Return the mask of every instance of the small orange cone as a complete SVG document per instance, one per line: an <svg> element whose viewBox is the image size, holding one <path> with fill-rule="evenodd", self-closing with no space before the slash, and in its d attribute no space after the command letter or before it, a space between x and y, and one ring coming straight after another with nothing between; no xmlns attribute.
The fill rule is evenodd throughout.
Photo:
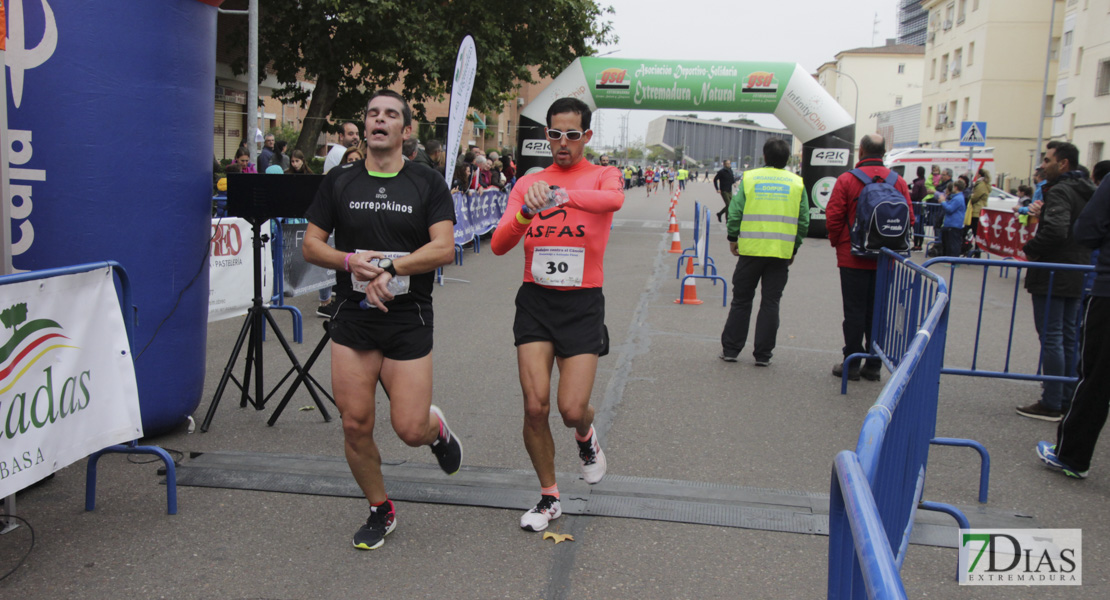
<svg viewBox="0 0 1110 600"><path fill-rule="evenodd" d="M699 305L704 302L697 298L696 287L696 279L692 277L684 277L683 292L679 299L675 299L674 303L679 304L684 304ZM686 275L693 275L694 271L694 257L690 256L687 260Z"/></svg>
<svg viewBox="0 0 1110 600"><path fill-rule="evenodd" d="M679 226L677 222L676 216L673 210L670 213L670 222L669 226L668 233L675 233L679 232Z"/></svg>
<svg viewBox="0 0 1110 600"><path fill-rule="evenodd" d="M675 230L672 235L672 245L668 253L675 253L682 254L683 250L681 246L680 237L679 231Z"/></svg>

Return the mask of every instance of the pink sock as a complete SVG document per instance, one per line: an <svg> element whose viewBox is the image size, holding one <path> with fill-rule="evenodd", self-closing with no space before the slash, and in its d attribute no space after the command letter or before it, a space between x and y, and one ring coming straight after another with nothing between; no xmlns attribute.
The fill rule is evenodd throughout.
<svg viewBox="0 0 1110 600"><path fill-rule="evenodd" d="M592 426L591 426L589 431L586 436L580 436L576 430L575 435L575 439L580 442L585 442L591 439L594 434L594 430Z"/></svg>
<svg viewBox="0 0 1110 600"><path fill-rule="evenodd" d="M559 493L558 489L557 484L546 488L541 488L541 495L554 496L557 500L559 497Z"/></svg>

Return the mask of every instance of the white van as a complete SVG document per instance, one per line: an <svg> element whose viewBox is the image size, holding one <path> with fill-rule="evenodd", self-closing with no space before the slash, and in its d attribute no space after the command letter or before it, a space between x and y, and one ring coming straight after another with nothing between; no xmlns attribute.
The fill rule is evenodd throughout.
<svg viewBox="0 0 1110 600"><path fill-rule="evenodd" d="M938 166L942 171L947 168L952 170L954 178L968 171L968 149L905 148L892 150L884 156L884 165L888 168L897 172L908 181L912 181L916 174L918 166L923 166L927 177L934 165ZM992 174L996 173L994 166L993 147L974 148L972 156L975 171L983 167Z"/></svg>

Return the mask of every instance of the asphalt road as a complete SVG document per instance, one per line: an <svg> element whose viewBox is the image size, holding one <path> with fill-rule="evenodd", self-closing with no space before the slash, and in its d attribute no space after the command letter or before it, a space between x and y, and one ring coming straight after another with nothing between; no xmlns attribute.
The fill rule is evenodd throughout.
<svg viewBox="0 0 1110 600"><path fill-rule="evenodd" d="M19 495L18 512L34 526L35 546L21 568L0 583L1 598L514 598L813 598L825 596L828 539L822 536L593 516L563 516L551 530L574 535L574 541L557 544L518 528L519 511L398 502L398 528L378 552L356 552L348 540L367 514L359 499L193 487L179 487L180 514L168 517L156 464L133 464L121 455L102 459L96 511L83 511L84 460ZM592 397L611 474L828 494L833 455L854 446L862 420L882 384L854 382L845 397L829 371L840 356L840 299L834 253L825 240L807 240L792 268L772 367L757 368L747 348L735 365L718 360L720 330L726 318L721 285L698 284L702 306L676 306L679 288L666 225L668 195L646 196L641 187L630 191L615 222L606 259L606 305L613 350L601 362ZM1034 455L1035 443L1054 436L1055 425L1018 417L1013 409L1038 397L1037 385L996 379L943 376L937 435L980 439L992 453L990 507L1028 514L1042 527L1083 529L1084 586L1077 588L963 588L955 584L956 550L911 545L902 573L911 597L968 598L1110 598L1104 564L1109 557L1110 456L1100 447L1089 480L1073 481L1044 469ZM435 398L464 442L467 465L527 469L530 465L521 440L521 403L512 336L513 299L524 269L521 250L496 258L484 244L480 254L467 253L463 267L448 267L447 276L468 280L436 287ZM266 427L270 412L239 408L236 393L227 392L208 433L178 431L147 441L186 453L220 450L342 456L342 433L337 419L325 424L303 390L274 427ZM976 502L978 459L967 449L933 448L925 498L964 505ZM946 364L970 364L981 270L957 269ZM981 363L1002 363L1014 280L988 275ZM241 322L234 318L208 326L208 372L196 419L207 410ZM1037 345L1026 294L1019 291L1013 363L1025 371L1035 368ZM385 460L432 463L428 450L408 448L392 434L384 398L378 412L378 439ZM692 183L678 204L684 245L690 245L694 200L704 201L716 212L721 201L708 182ZM0 573L14 567L31 542L27 527L0 538ZM574 473L578 465L572 435L553 414L558 471ZM313 293L291 301L306 312L306 341L294 349L304 361L320 333ZM727 280L733 265L721 227L713 223L709 252ZM273 338L266 343L267 383L272 386L288 366ZM312 371L327 385L330 364L326 354Z"/></svg>

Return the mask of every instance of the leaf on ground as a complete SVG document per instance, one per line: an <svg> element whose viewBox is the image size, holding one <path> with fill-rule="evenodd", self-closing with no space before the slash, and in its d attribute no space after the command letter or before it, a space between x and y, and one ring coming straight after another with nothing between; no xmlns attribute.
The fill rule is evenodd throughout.
<svg viewBox="0 0 1110 600"><path fill-rule="evenodd" d="M306 405L299 408L299 411L312 411L316 408L315 407L310 405Z"/></svg>
<svg viewBox="0 0 1110 600"><path fill-rule="evenodd" d="M573 535L567 534L561 534L550 532L545 532L543 539L554 539L556 545L557 544L566 541L574 541Z"/></svg>

